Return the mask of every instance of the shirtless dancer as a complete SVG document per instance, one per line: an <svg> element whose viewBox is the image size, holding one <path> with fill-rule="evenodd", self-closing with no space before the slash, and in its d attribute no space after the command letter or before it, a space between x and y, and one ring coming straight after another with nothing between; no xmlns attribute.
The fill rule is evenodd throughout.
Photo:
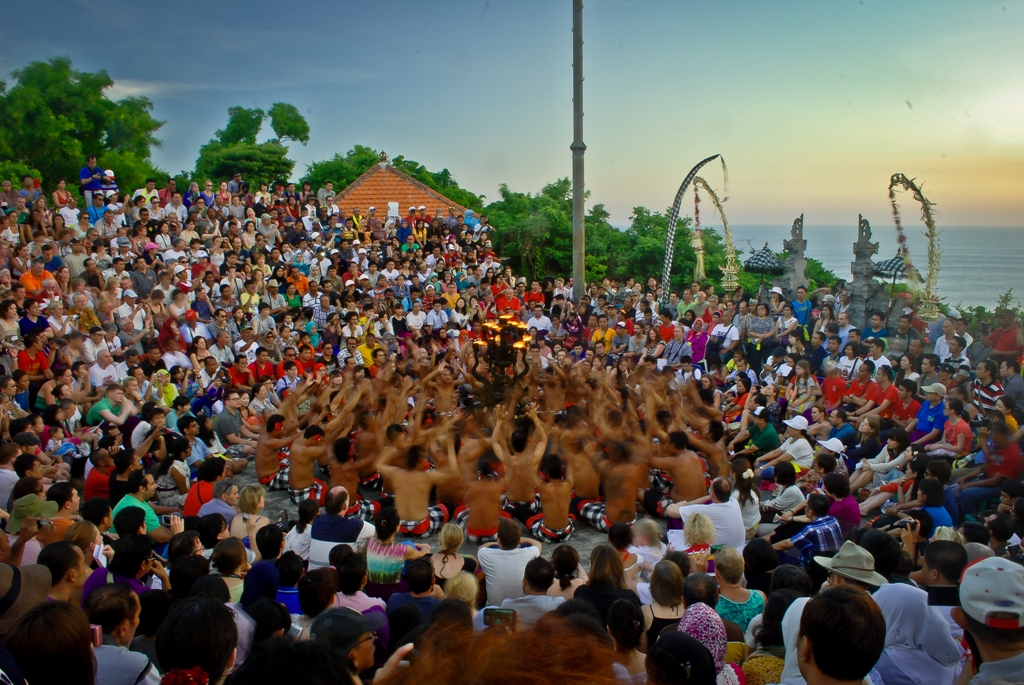
<svg viewBox="0 0 1024 685"><path fill-rule="evenodd" d="M322 506L328 489L325 481L314 476L313 467L314 461L324 469L329 469L327 450L338 436L344 434L351 426L350 414L357 404L360 394L358 389L346 403L344 408L322 428L317 425L310 425L303 431L302 436L292 443L289 474L289 493L293 502L298 504L307 499L313 499ZM340 400L342 393L338 393L331 409L336 408L334 404Z"/></svg>
<svg viewBox="0 0 1024 685"><path fill-rule="evenodd" d="M666 508L674 502L693 500L707 495L710 482L704 460L691 450L689 436L685 431L673 431L668 436L668 444L661 443L662 452L669 452L669 456L650 456L650 465L667 473L670 477L671 489L667 492L656 487L638 491L638 498L648 513L655 516L665 517Z"/></svg>
<svg viewBox="0 0 1024 685"><path fill-rule="evenodd" d="M569 511L574 482L571 462L563 461L557 453L543 454L537 469L537 485L542 511L529 519L526 523L533 536L548 542L555 543L567 541L575 529L575 517Z"/></svg>
<svg viewBox="0 0 1024 685"><path fill-rule="evenodd" d="M536 462L543 453L547 440L546 434L536 414L536 408L532 408L530 414L534 427L532 434L521 427L513 430L507 440L503 434L504 422L504 413L495 426L493 434L496 442L510 445L511 452L506 459L506 474L507 489L501 507L506 514L524 523L540 511L540 501L537 494L534 475ZM539 448L540 453L535 460L534 455Z"/></svg>
<svg viewBox="0 0 1024 685"><path fill-rule="evenodd" d="M483 454L478 456L463 449L459 457L459 463L465 480L467 492L466 505L455 512L455 522L464 528L467 541L473 544L481 544L497 540L499 517L512 518L509 514L502 510L501 502L502 496L506 489L506 478L499 472L502 465L500 447L496 446L493 451L489 449Z"/></svg>
<svg viewBox="0 0 1024 685"><path fill-rule="evenodd" d="M446 471L423 470L420 465L428 458L424 449L420 444L412 444L404 452L402 466L396 466L386 462L402 453L392 449L385 450L378 459L377 468L393 485L396 508L400 517L400 531L412 537L427 537L438 531L450 519L450 513L445 505L440 503L430 506L430 492L436 484L459 472L451 435L446 432L442 436L442 441L448 444L448 462Z"/></svg>
<svg viewBox="0 0 1024 685"><path fill-rule="evenodd" d="M604 452L596 449L591 455L591 459L604 484L605 501L584 501L579 503L579 514L600 531L605 532L615 523L632 524L636 519L636 493L640 486L646 483L648 478L648 466L645 459L638 457L631 457L627 443L609 442ZM606 452L609 459L601 459Z"/></svg>
<svg viewBox="0 0 1024 685"><path fill-rule="evenodd" d="M393 505L390 497L374 500L364 499L358 492L360 481L359 473L377 459L372 455L356 459L354 448L354 441L347 437L341 437L334 441L331 451L331 458L328 465L330 485L332 490L337 486L343 487L350 495L349 506L341 513L345 516L357 516L371 522L383 507Z"/></svg>
<svg viewBox="0 0 1024 685"><path fill-rule="evenodd" d="M285 416L293 414L296 406L312 391L314 383L303 383L298 392L290 393L280 407L280 413L268 417L267 430L258 437L256 446L255 463L259 483L270 490L288 490L290 462L288 448L299 436L298 429L300 421L286 422Z"/></svg>

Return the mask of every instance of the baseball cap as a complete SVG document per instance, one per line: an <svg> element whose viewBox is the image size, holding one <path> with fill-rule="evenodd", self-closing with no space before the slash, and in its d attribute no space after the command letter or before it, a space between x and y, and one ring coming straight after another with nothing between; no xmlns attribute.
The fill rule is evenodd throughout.
<svg viewBox="0 0 1024 685"><path fill-rule="evenodd" d="M783 422L784 424L797 430L806 430L808 426L808 420L802 416L799 415Z"/></svg>
<svg viewBox="0 0 1024 685"><path fill-rule="evenodd" d="M208 258L209 257L208 253L204 250L200 250L196 252L195 257L198 259L204 258Z"/></svg>
<svg viewBox="0 0 1024 685"><path fill-rule="evenodd" d="M874 570L875 563L873 557L867 550L848 540L842 546L837 554L831 558L816 555L814 559L817 563L831 572L848 579L854 580L874 586L880 586L888 583L886 578Z"/></svg>
<svg viewBox="0 0 1024 685"><path fill-rule="evenodd" d="M419 210L425 210L427 206L421 205L416 208Z"/></svg>
<svg viewBox="0 0 1024 685"><path fill-rule="evenodd" d="M146 251L147 250L154 249L159 249L159 247L156 243L152 242L148 242L145 246Z"/></svg>
<svg viewBox="0 0 1024 685"><path fill-rule="evenodd" d="M119 237L116 242L119 247L127 247L131 245L130 240L126 237Z"/></svg>
<svg viewBox="0 0 1024 685"><path fill-rule="evenodd" d="M319 614L310 626L309 632L312 639L318 641L327 643L343 652L347 653L357 644L364 634L377 630L385 625L386 619L382 613L374 612L365 615L348 608L332 608Z"/></svg>
<svg viewBox="0 0 1024 685"><path fill-rule="evenodd" d="M836 454L841 454L844 452L845 446L843 442L838 438L832 438L825 440L819 440L818 443L823 447Z"/></svg>
<svg viewBox="0 0 1024 685"><path fill-rule="evenodd" d="M939 383L935 383L924 386L920 390L925 394L936 394L942 397L946 396L947 389L943 384Z"/></svg>
<svg viewBox="0 0 1024 685"><path fill-rule="evenodd" d="M186 267L179 265L178 265L174 267L173 273L176 275L185 271L186 271Z"/></svg>
<svg viewBox="0 0 1024 685"><path fill-rule="evenodd" d="M345 281L345 287L353 286L355 285L355 281L354 281L350 279Z"/></svg>
<svg viewBox="0 0 1024 685"><path fill-rule="evenodd" d="M133 290L129 289L130 290L125 290L123 293L123 297L127 297L136 298L139 296Z"/></svg>
<svg viewBox="0 0 1024 685"><path fill-rule="evenodd" d="M962 576L959 591L960 605L964 612L973 619L987 626L998 629L1013 630L1024 627L1024 568L1006 559L991 557L977 562L966 568Z"/></svg>
<svg viewBox="0 0 1024 685"><path fill-rule="evenodd" d="M760 418L769 418L769 413L767 408L762 406L758 406L752 412L753 416Z"/></svg>
<svg viewBox="0 0 1024 685"><path fill-rule="evenodd" d="M616 327L626 328L626 326L625 322L621 322L621 321L616 323Z"/></svg>

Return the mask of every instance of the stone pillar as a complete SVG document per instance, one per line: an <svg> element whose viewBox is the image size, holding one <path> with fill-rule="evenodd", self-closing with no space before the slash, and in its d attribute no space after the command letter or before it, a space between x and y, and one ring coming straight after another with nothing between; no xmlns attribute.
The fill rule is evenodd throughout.
<svg viewBox="0 0 1024 685"><path fill-rule="evenodd" d="M871 241L872 233L868 220L859 215L858 220L858 241L853 245L854 255L854 260L851 264L852 279L848 286L850 297L849 317L852 325L857 328L863 330L867 324L869 308L878 288L874 280L874 264L872 258L878 252L879 244Z"/></svg>
<svg viewBox="0 0 1024 685"><path fill-rule="evenodd" d="M808 287L808 281L805 274L807 263L805 252L807 243L803 236L803 223L804 217L802 213L793 223L790 240L784 240L784 249L786 253L781 260L786 272L781 276L773 280L772 285L781 287L787 302L796 299L796 289L800 286Z"/></svg>

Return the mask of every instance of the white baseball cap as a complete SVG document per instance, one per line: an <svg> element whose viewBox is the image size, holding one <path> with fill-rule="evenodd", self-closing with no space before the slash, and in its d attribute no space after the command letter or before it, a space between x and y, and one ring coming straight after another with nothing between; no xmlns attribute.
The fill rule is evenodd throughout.
<svg viewBox="0 0 1024 685"><path fill-rule="evenodd" d="M964 612L974 620L996 629L1015 630L1024 627L1024 568L1006 559L991 557L982 560L966 568L963 573L959 590L960 604Z"/></svg>
<svg viewBox="0 0 1024 685"><path fill-rule="evenodd" d="M838 438L831 438L826 440L819 440L818 443L823 447L836 454L843 454L845 447L844 443Z"/></svg>
<svg viewBox="0 0 1024 685"><path fill-rule="evenodd" d="M345 287L354 286L355 284L356 283L352 280L350 279L345 281Z"/></svg>

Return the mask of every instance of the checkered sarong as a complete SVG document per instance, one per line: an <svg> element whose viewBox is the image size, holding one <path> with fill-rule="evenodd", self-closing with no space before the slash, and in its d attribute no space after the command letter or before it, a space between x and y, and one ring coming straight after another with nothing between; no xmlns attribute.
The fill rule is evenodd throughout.
<svg viewBox="0 0 1024 685"><path fill-rule="evenodd" d="M289 489L290 497L293 503L299 504L307 499L311 499L323 506L327 490L327 484L323 481L318 479L314 479L314 483L309 487L299 490Z"/></svg>
<svg viewBox="0 0 1024 685"><path fill-rule="evenodd" d="M285 459L278 462L280 467L276 473L260 478L258 482L268 490L288 490L290 469L290 465L289 460Z"/></svg>
<svg viewBox="0 0 1024 685"><path fill-rule="evenodd" d="M557 531L547 528L544 524L544 519L543 514L539 514L531 519L527 524L534 537L550 543L558 543L566 541L571 536L575 529L575 518L570 515L568 525L564 528Z"/></svg>
<svg viewBox="0 0 1024 685"><path fill-rule="evenodd" d="M372 522L383 507L379 501L369 500L358 497L354 504L345 512L344 516L356 516L364 520Z"/></svg>
<svg viewBox="0 0 1024 685"><path fill-rule="evenodd" d="M449 519L449 514L447 508L442 504L437 504L429 508L428 513L428 517L419 521L401 521L399 529L401 532L410 537L428 537L438 531Z"/></svg>

